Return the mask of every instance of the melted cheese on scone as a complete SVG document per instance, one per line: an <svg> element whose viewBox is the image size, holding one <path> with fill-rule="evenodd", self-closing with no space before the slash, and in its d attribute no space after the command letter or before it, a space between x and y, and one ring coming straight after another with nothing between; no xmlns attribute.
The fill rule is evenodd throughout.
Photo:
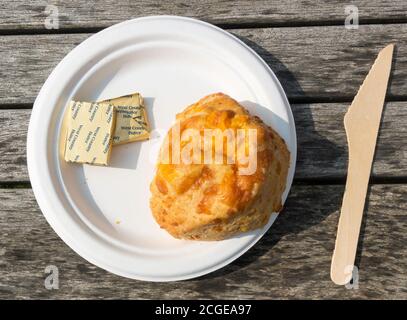
<svg viewBox="0 0 407 320"><path fill-rule="evenodd" d="M177 238L207 240L217 240L229 237L237 233L259 228L266 224L272 212L281 211L281 197L284 190L289 164L289 153L283 139L272 129L266 125L257 117L253 116L233 99L223 94L213 94L202 99L177 115L177 124L181 136L189 130L196 130L206 142L204 136L207 129L226 130L234 135L236 139L228 139L227 134L220 140L221 146L214 147L210 153L212 160L222 151L221 163L213 161L196 163L166 163L163 151L158 161L156 176L151 184L152 197L150 202L153 215L160 226ZM240 140L236 138L239 130L245 132L249 130L256 130L256 169L249 175L240 174L242 167L248 166L237 157L239 150L247 154L251 146L249 140L245 138ZM172 160L182 149L184 144L192 141L182 141L180 146L174 146L171 129L166 138L166 146ZM207 156L204 142L195 147L199 150L198 159L202 160ZM226 150L235 147L232 159Z"/></svg>

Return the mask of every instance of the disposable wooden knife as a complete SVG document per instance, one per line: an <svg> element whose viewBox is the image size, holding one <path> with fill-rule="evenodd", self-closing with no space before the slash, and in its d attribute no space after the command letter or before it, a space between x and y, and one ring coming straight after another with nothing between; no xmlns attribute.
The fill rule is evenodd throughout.
<svg viewBox="0 0 407 320"><path fill-rule="evenodd" d="M345 190L340 215L336 241L331 264L331 280L338 285L344 285L350 282L352 276L364 206L379 127L391 68L394 45L391 44L382 49L349 108L344 118L344 124L347 137L349 153L348 171Z"/></svg>

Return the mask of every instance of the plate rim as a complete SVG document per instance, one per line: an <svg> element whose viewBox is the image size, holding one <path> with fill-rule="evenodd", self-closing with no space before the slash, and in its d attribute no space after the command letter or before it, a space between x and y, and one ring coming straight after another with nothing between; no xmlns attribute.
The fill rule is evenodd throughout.
<svg viewBox="0 0 407 320"><path fill-rule="evenodd" d="M267 72L272 78L275 85L286 108L292 141L291 159L290 160L292 168L290 168L286 184L286 195L282 202L285 202L291 188L296 166L297 148L297 141L295 124L294 119L290 105L284 90L280 82L270 67L255 51L236 36L212 24L193 18L171 15L152 15L154 16L141 17L124 21L111 26L96 33L83 41L63 57L45 81L34 103L30 119L27 137L27 164L29 177L32 185L33 192L42 214L45 218L50 226L67 246L84 259L97 266L112 273L128 278L133 279L157 282L162 282L192 279L212 272L224 267L241 256L245 253L260 240L269 229L279 214L273 213L266 228L260 233L248 244L244 246L234 254L224 261L204 270L186 274L183 276L159 276L153 277L130 274L102 263L92 255L87 252L83 247L77 246L71 235L65 230L60 229L56 220L52 215L47 213L49 205L45 195L39 191L44 189L40 182L40 176L35 161L33 146L33 132L35 111L42 93L45 85L54 74L67 55L93 37L105 31L142 20L165 19L169 19L193 22L215 30L235 41L251 53L263 66Z"/></svg>

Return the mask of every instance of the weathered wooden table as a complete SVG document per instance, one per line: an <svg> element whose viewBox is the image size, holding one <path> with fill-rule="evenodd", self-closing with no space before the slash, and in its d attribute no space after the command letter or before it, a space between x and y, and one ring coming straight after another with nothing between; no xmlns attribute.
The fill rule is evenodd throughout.
<svg viewBox="0 0 407 320"><path fill-rule="evenodd" d="M344 28L347 1L242 1L147 1L110 0L102 1L76 0L67 2L60 0L39 1L7 0L0 3L0 298L266 298L407 298L407 81L407 2L403 0L378 0L348 1L357 6L360 26L356 29ZM53 68L66 53L93 33L113 24L130 18L153 14L171 14L195 17L214 23L236 35L261 55L274 71L284 87L291 103L297 128L299 154L295 181L284 210L273 227L257 245L231 265L209 275L193 280L170 283L152 283L130 280L113 275L90 264L76 254L61 241L42 216L31 190L26 165L26 134L32 104L41 86ZM380 49L392 41L397 45L390 85L379 137L357 257L359 272L358 288L350 289L332 284L328 275L346 174L347 150L343 121L344 114ZM44 285L46 265L56 265L59 269L59 290L47 290ZM57 8L59 16L59 29L48 30L44 25L49 11ZM45 7L47 3L56 7Z"/></svg>

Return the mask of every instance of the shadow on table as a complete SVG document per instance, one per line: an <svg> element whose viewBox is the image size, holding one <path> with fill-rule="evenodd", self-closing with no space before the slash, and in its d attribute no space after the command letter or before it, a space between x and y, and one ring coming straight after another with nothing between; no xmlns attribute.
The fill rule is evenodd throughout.
<svg viewBox="0 0 407 320"><path fill-rule="evenodd" d="M297 234L318 224L331 214L340 209L344 188L343 184L335 187L337 194L333 196L326 196L324 187L310 187L305 191L298 187L294 187L286 202L285 209L281 213L274 224L257 244L241 257L224 268L202 277L199 279L214 279L221 278L235 271L248 266L269 252L282 238L291 234ZM302 103L292 107L297 129L297 139L298 145L297 166L295 178L296 184L313 179L316 181L314 174L318 171L311 167L316 159L306 159L306 151L304 156L301 151L305 148L315 148L314 157L325 157L317 152L323 147L324 152L330 154L326 161L338 162L346 160L338 159L348 152L343 147L329 141L315 130L312 112L309 104ZM285 65L264 48L245 37L238 37L247 44L266 60L281 82L287 94L303 97L306 95L294 75L289 71ZM322 179L316 180L319 185L327 182L322 171Z"/></svg>

